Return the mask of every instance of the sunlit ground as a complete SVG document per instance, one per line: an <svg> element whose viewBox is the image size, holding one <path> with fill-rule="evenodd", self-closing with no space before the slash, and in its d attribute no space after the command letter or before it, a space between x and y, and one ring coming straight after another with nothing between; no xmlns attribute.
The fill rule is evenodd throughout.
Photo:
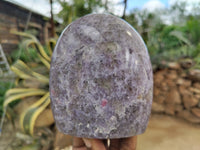
<svg viewBox="0 0 200 150"><path fill-rule="evenodd" d="M189 123L185 122L184 120L167 116L157 115L153 115L150 120L148 127L145 133L139 136L137 150L200 150L200 125L196 125Z"/></svg>

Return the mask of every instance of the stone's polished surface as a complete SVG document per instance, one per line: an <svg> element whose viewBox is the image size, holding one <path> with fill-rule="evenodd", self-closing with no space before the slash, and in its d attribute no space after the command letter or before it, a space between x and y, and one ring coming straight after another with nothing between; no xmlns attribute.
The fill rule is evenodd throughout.
<svg viewBox="0 0 200 150"><path fill-rule="evenodd" d="M57 127L61 132L79 137L98 138L116 138L127 137L143 133L146 128L151 110L153 85L151 64L147 50L143 41L137 32L126 22L114 16L106 14L91 14L83 17L75 21L64 30L57 44L53 54L50 72L50 91L52 108Z"/></svg>

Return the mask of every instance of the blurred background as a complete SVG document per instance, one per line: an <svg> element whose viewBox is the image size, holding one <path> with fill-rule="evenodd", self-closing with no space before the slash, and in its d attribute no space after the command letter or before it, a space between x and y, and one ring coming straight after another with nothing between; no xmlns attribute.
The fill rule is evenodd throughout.
<svg viewBox="0 0 200 150"><path fill-rule="evenodd" d="M71 142L71 136L61 134L56 128L50 106L50 102L48 90L49 86L49 71L52 52L58 38L65 27L73 21L82 16L92 13L109 13L119 17L125 20L137 30L143 38L147 46L150 56L153 68L154 76L154 98L152 108L152 113L148 127L146 132L138 137L138 150L200 150L200 145L199 141L200 137L200 58L200 0L103 0L101 1L95 0L0 0L0 120L0 150L51 150L70 149Z"/></svg>

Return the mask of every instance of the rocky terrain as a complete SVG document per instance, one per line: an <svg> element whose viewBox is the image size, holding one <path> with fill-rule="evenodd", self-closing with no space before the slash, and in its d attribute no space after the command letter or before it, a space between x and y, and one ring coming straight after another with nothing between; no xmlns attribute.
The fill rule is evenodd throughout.
<svg viewBox="0 0 200 150"><path fill-rule="evenodd" d="M154 113L165 114L182 118L192 123L196 123L199 124L200 122L200 77L200 70L192 69L190 65L188 64L189 62L185 63L169 63L167 68L161 69L162 70L157 70L154 74L154 98L152 108L152 113Z"/></svg>

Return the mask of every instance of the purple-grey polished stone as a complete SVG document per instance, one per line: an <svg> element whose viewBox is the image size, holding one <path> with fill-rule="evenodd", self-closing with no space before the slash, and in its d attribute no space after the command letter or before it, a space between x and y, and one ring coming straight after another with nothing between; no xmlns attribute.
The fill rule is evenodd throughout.
<svg viewBox="0 0 200 150"><path fill-rule="evenodd" d="M128 137L140 134L144 132L146 128L151 110L153 85L151 64L147 49L140 35L126 22L114 16L107 14L92 14L83 17L75 21L66 27L59 39L53 53L50 72L50 91L52 108L57 127L61 132L79 137L96 138L104 139L107 138L117 138Z"/></svg>

